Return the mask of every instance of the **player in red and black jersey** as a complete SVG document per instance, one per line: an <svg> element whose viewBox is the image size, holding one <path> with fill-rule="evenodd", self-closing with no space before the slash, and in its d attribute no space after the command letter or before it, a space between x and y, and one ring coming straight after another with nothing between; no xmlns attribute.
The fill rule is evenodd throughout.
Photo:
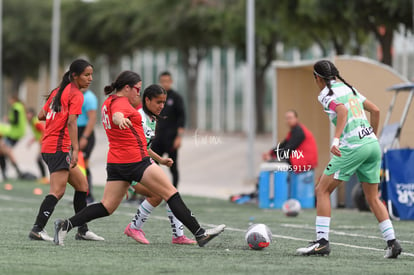
<svg viewBox="0 0 414 275"><path fill-rule="evenodd" d="M41 154L48 167L50 174L50 190L48 195L44 199L40 207L34 226L29 234L29 238L33 240L44 240L51 241L53 240L44 229L45 225L52 214L57 203L64 194L67 182L73 186L75 190L73 202L75 212L77 213L81 210L86 207L86 196L88 189L86 178L82 173L77 164L79 149L77 133L77 116L82 113L81 109L83 102L83 95L80 90L88 87L92 80L93 69L90 63L81 59L72 62L69 70L64 75L58 88L52 91L48 97L47 101L38 115L39 120L46 120L45 131L42 139ZM103 240L103 238L98 236L89 230L86 224L82 224L78 229L75 239L82 240Z"/></svg>
<svg viewBox="0 0 414 275"><path fill-rule="evenodd" d="M199 246L203 246L223 231L226 225L221 225L215 228L203 229L184 203L176 189L161 168L151 160L148 154L146 140L143 129L141 115L134 107L139 99L142 82L139 75L130 71L124 71L117 78L115 82L105 88L105 94L109 95L102 107L102 120L109 142L109 150L107 160L107 181L101 203L90 205L74 216L66 220L59 219L55 221L55 235L54 240L55 244L62 245L65 237L69 230L92 220L112 214L120 204L132 181L137 181L150 191L158 195L167 202L174 215L194 234Z"/></svg>

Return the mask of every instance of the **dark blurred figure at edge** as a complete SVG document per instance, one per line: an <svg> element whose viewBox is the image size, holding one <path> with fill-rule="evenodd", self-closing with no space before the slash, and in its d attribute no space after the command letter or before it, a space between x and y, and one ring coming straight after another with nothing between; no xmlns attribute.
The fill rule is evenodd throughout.
<svg viewBox="0 0 414 275"><path fill-rule="evenodd" d="M86 199L88 204L94 202L94 198L92 194L92 177L89 166L89 162L90 156L95 145L95 139L94 128L96 124L97 120L97 113L98 101L96 96L90 89L83 91L84 101L82 107L82 114L78 116L77 125L78 123L78 139L80 150L83 154L84 161L89 190Z"/></svg>
<svg viewBox="0 0 414 275"><path fill-rule="evenodd" d="M178 154L178 150L181 146L185 123L185 111L182 96L172 89L173 80L171 74L167 71L160 73L159 80L160 85L167 91L167 98L165 106L160 115L164 119L160 119L157 123L156 133L157 133L151 146L152 150L162 157L165 154L175 162L170 168L173 179L173 185L177 188L179 180L178 161L177 162Z"/></svg>

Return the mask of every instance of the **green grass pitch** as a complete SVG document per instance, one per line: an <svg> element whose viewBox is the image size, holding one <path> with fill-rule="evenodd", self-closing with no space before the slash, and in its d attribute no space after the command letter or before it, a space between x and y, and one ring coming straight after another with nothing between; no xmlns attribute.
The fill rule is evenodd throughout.
<svg viewBox="0 0 414 275"><path fill-rule="evenodd" d="M228 227L224 233L205 247L172 245L170 228L166 216L164 207L157 208L143 228L151 245L141 245L124 235L123 231L135 212L137 205L122 204L112 216L94 221L89 224L90 229L106 239L102 242L78 241L74 239L74 231L70 232L66 238L64 247L59 247L49 242L29 241L28 235L43 196L33 195L33 189L39 187L47 194L48 187L31 182L12 181L13 190L7 191L1 182L0 195L0 274L414 274L414 222L394 222L395 229L405 252L396 260L388 260L383 258L385 243L381 240L376 220L371 213L362 213L351 210L334 210L330 238L332 251L330 257L303 257L295 255L296 247L306 245L306 241L314 238L314 226L315 210L305 210L296 218L285 217L279 210L261 210L252 205L238 206L222 200L185 196L184 200L204 226L225 223ZM256 223L266 223L274 233L273 242L268 248L261 251L249 250L244 240L244 233L251 219ZM73 189L68 185L67 193L57 206L46 228L50 235L53 235L53 221L57 218L70 217L73 213L71 201ZM102 197L103 187L95 187L96 199Z"/></svg>

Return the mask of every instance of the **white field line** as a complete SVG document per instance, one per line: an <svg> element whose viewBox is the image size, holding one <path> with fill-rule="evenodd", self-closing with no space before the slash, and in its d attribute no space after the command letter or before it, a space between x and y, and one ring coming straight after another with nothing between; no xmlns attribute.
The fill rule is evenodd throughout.
<svg viewBox="0 0 414 275"><path fill-rule="evenodd" d="M369 247L352 245L343 243L331 242L331 244L345 247L366 250L383 252L385 250ZM37 200L33 199L20 198L12 196L0 195L0 200L14 201L25 202L41 202L41 199ZM306 242L310 241L306 239L289 236L282 235L272 234L272 237L277 238L297 241ZM132 218L135 213L127 212L123 211L119 209L114 214L124 215ZM226 227L226 231L241 232L245 232L245 229L234 228L230 227ZM164 220L168 221L167 217L154 215L151 218L160 220ZM402 252L402 255L414 257L413 253ZM215 227L218 225L213 224L209 224L203 223L203 225L211 227ZM70 200L69 198L63 200ZM122 207L122 203L121 205L122 209L126 207Z"/></svg>
<svg viewBox="0 0 414 275"><path fill-rule="evenodd" d="M372 239L378 239L383 240L383 238L378 236L366 235L354 233L350 233L339 231L333 229L329 229L329 234L344 236L358 237ZM288 224L280 224L280 226L289 228L304 229L315 230L315 227L310 226L308 225ZM414 244L414 242L412 241L407 241L399 240L400 243ZM353 227L348 227L351 228Z"/></svg>
<svg viewBox="0 0 414 275"><path fill-rule="evenodd" d="M331 244L345 247L358 249L374 251L384 252L384 249L381 249L369 247L353 245L349 244L334 242L330 242ZM294 241L309 242L309 240L307 239L300 238L289 236L282 235L272 234L272 237L281 239L294 240ZM231 227L226 227L225 231L242 232L246 232L246 230L244 229L235 228ZM126 215L132 218L135 213L129 213L121 211L116 211L115 214L117 213L121 215ZM157 216L153 215L155 216L150 216L150 218L161 220L168 221L168 217L158 216ZM410 253L402 252L402 255L414 257L414 253ZM212 227L216 227L218 225L212 224L203 223L204 226Z"/></svg>

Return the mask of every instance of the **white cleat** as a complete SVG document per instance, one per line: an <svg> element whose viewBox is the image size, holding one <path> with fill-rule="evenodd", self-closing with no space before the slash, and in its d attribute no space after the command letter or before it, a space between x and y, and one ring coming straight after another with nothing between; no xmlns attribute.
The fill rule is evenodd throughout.
<svg viewBox="0 0 414 275"><path fill-rule="evenodd" d="M91 231L90 232L89 230L84 233L80 233L78 232L75 237L76 240L83 240L100 241L104 241L104 238L100 236L99 236Z"/></svg>

